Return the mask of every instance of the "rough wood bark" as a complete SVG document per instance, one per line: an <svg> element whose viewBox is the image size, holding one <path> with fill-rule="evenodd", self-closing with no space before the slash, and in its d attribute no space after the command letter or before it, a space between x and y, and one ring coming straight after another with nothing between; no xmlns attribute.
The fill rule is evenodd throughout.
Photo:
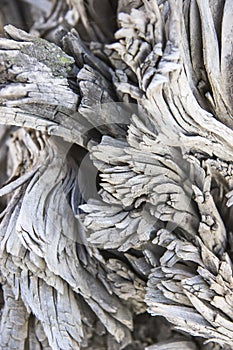
<svg viewBox="0 0 233 350"><path fill-rule="evenodd" d="M92 0L26 0L22 1L3 2L0 12L0 245L1 318L0 349L45 350L91 349L96 350L161 350L165 349L202 350L233 349L233 231L233 175L232 60L233 8L231 0L134 0L130 1Z"/></svg>

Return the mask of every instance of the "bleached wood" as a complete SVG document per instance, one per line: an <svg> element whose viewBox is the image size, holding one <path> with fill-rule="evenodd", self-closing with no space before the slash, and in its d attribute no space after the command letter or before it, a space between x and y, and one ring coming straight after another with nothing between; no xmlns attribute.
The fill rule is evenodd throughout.
<svg viewBox="0 0 233 350"><path fill-rule="evenodd" d="M45 350L145 350L181 349L186 350L233 350L233 290L232 257L233 191L232 68L232 5L230 0L130 0L111 0L23 1L21 11L16 1L6 2L0 9L0 172L0 270L2 303L0 349ZM10 23L2 30L7 18Z"/></svg>

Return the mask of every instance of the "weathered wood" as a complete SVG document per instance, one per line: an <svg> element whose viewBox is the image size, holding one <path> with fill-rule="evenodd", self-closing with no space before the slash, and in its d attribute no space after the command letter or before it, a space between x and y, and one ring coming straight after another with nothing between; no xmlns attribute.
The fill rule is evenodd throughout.
<svg viewBox="0 0 233 350"><path fill-rule="evenodd" d="M233 234L233 170L232 61L233 7L230 0L131 0L67 0L4 1L0 9L0 278L2 290L0 349L45 350L73 350L78 349L107 350L162 350L166 349L205 350L233 349Z"/></svg>

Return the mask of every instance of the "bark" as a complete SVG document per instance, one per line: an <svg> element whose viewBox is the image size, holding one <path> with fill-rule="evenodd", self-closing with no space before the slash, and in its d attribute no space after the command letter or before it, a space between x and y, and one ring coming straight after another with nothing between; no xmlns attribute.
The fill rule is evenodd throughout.
<svg viewBox="0 0 233 350"><path fill-rule="evenodd" d="M0 349L71 350L77 349L110 350L161 350L165 349L202 350L233 349L233 231L233 176L232 59L233 7L230 0L134 0L130 1L92 0L27 0L23 1L2 1L0 12L0 243L1 320Z"/></svg>

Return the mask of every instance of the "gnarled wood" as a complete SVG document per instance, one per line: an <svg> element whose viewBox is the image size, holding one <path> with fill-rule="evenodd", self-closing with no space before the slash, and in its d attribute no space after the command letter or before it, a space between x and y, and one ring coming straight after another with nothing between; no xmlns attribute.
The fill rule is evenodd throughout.
<svg viewBox="0 0 233 350"><path fill-rule="evenodd" d="M110 350L161 350L165 349L206 350L233 349L233 283L232 268L233 180L232 57L232 5L230 0L189 0L185 1L171 0L96 0L26 0L5 2L0 9L0 259L1 296L1 349L44 350L73 350L77 349Z"/></svg>

